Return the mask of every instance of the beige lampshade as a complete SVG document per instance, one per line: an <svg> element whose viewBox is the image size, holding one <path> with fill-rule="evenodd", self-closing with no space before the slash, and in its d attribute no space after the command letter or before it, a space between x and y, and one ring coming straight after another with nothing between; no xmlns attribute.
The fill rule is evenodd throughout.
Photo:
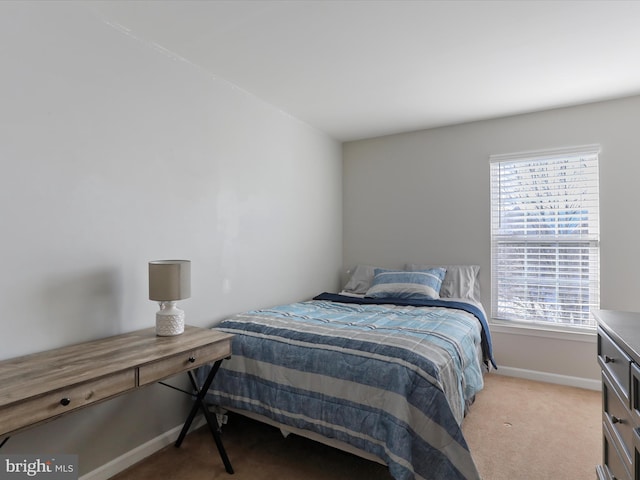
<svg viewBox="0 0 640 480"><path fill-rule="evenodd" d="M190 280L191 262L188 260L160 260L149 262L149 299L161 302L182 300L190 297Z"/></svg>

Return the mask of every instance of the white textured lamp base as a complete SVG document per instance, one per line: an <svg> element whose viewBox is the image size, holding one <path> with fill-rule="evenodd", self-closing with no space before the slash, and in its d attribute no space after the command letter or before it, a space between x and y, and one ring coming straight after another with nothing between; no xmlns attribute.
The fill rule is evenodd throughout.
<svg viewBox="0 0 640 480"><path fill-rule="evenodd" d="M183 310L179 309L175 306L175 302L164 302L160 304L161 309L156 314L156 336L173 336L182 334L184 331L184 320L185 316Z"/></svg>

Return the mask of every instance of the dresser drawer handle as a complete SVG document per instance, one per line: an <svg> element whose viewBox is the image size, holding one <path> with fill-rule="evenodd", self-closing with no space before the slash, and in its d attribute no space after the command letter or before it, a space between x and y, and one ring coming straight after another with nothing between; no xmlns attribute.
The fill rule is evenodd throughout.
<svg viewBox="0 0 640 480"><path fill-rule="evenodd" d="M71 402L71 400L67 397L60 399L60 404L63 406L68 406Z"/></svg>
<svg viewBox="0 0 640 480"><path fill-rule="evenodd" d="M612 415L611 418L612 423L614 424L618 423L622 424L623 422L623 420L617 417Z"/></svg>
<svg viewBox="0 0 640 480"><path fill-rule="evenodd" d="M610 357L607 355L605 355L604 358L604 362L607 363L615 363L615 362L614 358Z"/></svg>
<svg viewBox="0 0 640 480"><path fill-rule="evenodd" d="M196 359L194 356L190 356L188 359L189 363L195 363Z"/></svg>

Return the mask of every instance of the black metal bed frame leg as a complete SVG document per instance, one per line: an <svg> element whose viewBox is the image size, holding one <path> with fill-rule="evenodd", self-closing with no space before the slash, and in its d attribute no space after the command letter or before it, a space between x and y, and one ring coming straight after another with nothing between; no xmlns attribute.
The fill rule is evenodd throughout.
<svg viewBox="0 0 640 480"><path fill-rule="evenodd" d="M214 363L203 385L199 388L195 379L191 371L187 372L197 395L191 410L175 443L175 447L180 447L199 409L202 410L219 452L227 473L233 474L234 472L221 439L220 432L220 428L216 417L210 413L204 401L204 398L223 360L219 360Z"/></svg>

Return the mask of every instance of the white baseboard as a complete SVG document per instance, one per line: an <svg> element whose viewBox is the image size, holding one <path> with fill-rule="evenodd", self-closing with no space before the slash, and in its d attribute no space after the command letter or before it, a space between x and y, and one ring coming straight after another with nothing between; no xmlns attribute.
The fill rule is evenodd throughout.
<svg viewBox="0 0 640 480"><path fill-rule="evenodd" d="M156 437L116 458L96 469L81 476L79 480L106 480L110 478L168 445L174 443L182 428L182 424L163 433ZM191 431L198 428L206 423L204 416L198 415L194 420L190 430Z"/></svg>
<svg viewBox="0 0 640 480"><path fill-rule="evenodd" d="M500 366L497 370L492 371L492 373L538 381L563 385L593 390L600 391L602 384L601 380L570 376L551 373L510 367Z"/></svg>

